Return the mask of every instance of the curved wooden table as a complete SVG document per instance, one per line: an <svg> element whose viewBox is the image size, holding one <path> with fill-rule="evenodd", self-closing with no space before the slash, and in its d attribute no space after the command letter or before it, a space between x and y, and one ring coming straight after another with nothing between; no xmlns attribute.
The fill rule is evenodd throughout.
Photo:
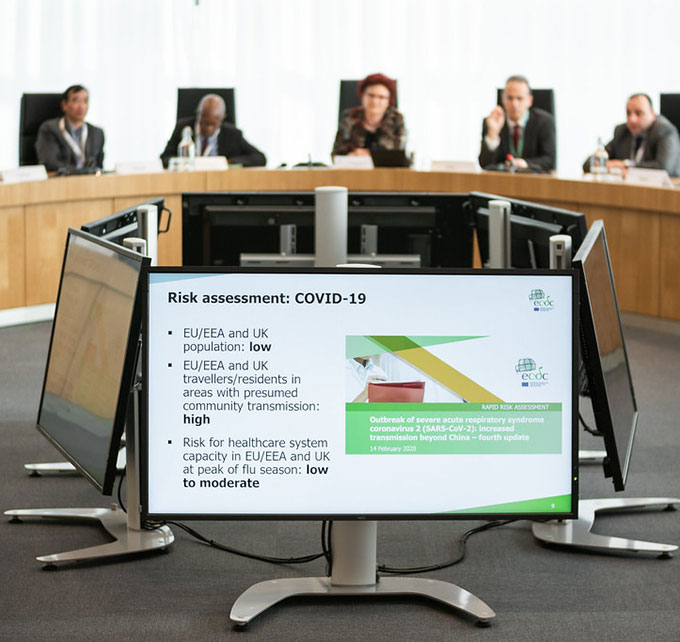
<svg viewBox="0 0 680 642"><path fill-rule="evenodd" d="M620 307L625 311L669 319L680 319L680 190L633 186L620 183L602 183L545 176L478 173L424 172L404 169L348 170L318 169L282 170L249 169L221 172L165 173L121 176L113 175L55 178L45 181L0 185L0 310L53 302L56 298L66 230L155 196L164 196L175 217L170 232L159 237L159 263L167 265L181 265L181 193L192 191L308 191L322 185L343 185L354 191L486 192L543 203L584 212L589 222L599 218L604 219L614 268Z"/></svg>

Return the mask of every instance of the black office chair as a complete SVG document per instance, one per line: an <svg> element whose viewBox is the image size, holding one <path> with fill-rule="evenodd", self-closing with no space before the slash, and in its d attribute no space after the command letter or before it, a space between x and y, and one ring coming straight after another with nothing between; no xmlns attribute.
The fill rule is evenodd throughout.
<svg viewBox="0 0 680 642"><path fill-rule="evenodd" d="M555 118L555 110L554 89L532 89L533 98L534 96L533 106L548 112ZM497 90L497 104L502 106L502 98L503 88Z"/></svg>
<svg viewBox="0 0 680 642"><path fill-rule="evenodd" d="M178 88L177 113L177 120L189 117L194 116L201 98L208 94L216 94L220 96L224 99L226 106L226 115L225 120L234 125L236 124L235 111L235 92L234 88Z"/></svg>
<svg viewBox="0 0 680 642"><path fill-rule="evenodd" d="M665 94L661 93L660 96L660 101L659 112L663 115L680 131L680 94L676 93L670 94L671 93Z"/></svg>
<svg viewBox="0 0 680 642"><path fill-rule="evenodd" d="M339 110L339 119L344 110L361 105L357 90L360 80L341 80L340 83ZM398 106L398 96L395 96L395 106Z"/></svg>
<svg viewBox="0 0 680 642"><path fill-rule="evenodd" d="M20 109L19 140L19 166L38 164L35 148L39 126L45 121L62 115L61 104L62 93L26 93L22 95Z"/></svg>

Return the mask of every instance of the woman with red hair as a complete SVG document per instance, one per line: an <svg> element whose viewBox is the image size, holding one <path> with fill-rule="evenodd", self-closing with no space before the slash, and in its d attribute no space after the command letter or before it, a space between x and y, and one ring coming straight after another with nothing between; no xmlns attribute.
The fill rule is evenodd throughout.
<svg viewBox="0 0 680 642"><path fill-rule="evenodd" d="M341 116L333 148L332 155L370 155L370 149L400 149L404 147L405 129L404 118L396 108L396 82L382 74L376 73L368 76L359 82L357 92L361 101L361 105L344 111Z"/></svg>

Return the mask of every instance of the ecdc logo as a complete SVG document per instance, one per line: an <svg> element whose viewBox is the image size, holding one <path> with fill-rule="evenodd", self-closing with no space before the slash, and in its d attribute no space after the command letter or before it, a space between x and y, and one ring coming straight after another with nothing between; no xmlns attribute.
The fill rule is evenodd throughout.
<svg viewBox="0 0 680 642"><path fill-rule="evenodd" d="M532 289L528 297L532 303L534 311L549 311L553 310L555 304L551 297L545 293L541 288L535 288L537 289Z"/></svg>
<svg viewBox="0 0 680 642"><path fill-rule="evenodd" d="M537 367L536 362L530 358L526 357L518 360L515 366L516 373L520 375L522 387L539 387L547 385L549 377L548 373L544 371L542 366Z"/></svg>

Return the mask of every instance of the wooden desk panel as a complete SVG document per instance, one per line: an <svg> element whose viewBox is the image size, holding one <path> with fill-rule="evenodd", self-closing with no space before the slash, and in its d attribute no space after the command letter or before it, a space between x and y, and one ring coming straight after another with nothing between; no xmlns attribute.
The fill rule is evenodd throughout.
<svg viewBox="0 0 680 642"><path fill-rule="evenodd" d="M67 228L71 227L78 228L85 223L107 215L113 212L113 199L105 199L78 201L40 205L30 205L25 208L26 232L26 306L55 302L56 299L63 260Z"/></svg>
<svg viewBox="0 0 680 642"><path fill-rule="evenodd" d="M660 214L650 213L641 218L635 210L606 208L599 206L589 206L588 223L601 218L604 223L620 308L626 311L658 316L660 307L659 294L659 280L651 277L659 274L660 238Z"/></svg>
<svg viewBox="0 0 680 642"><path fill-rule="evenodd" d="M341 185L356 191L410 191L456 193L482 191L584 212L589 222L597 218L605 219L621 308L628 311L680 320L680 191L585 180L565 180L550 176L514 175L499 173L422 172L404 169L348 170L319 169L269 170L257 168L216 172L163 173L125 176L83 176L52 179L39 182L0 186L0 248L4 257L4 272L0 274L0 309L53 301L61 262L66 226L75 226L155 196L163 196L174 215L170 233L159 238L159 263L178 266L181 262L181 194L185 192L220 191L310 191L321 185Z"/></svg>
<svg viewBox="0 0 680 642"><path fill-rule="evenodd" d="M23 207L8 207L0 210L0 309L25 306L25 244L24 211Z"/></svg>
<svg viewBox="0 0 680 642"><path fill-rule="evenodd" d="M680 216L660 215L660 262L659 285L659 316L669 319L680 319Z"/></svg>

